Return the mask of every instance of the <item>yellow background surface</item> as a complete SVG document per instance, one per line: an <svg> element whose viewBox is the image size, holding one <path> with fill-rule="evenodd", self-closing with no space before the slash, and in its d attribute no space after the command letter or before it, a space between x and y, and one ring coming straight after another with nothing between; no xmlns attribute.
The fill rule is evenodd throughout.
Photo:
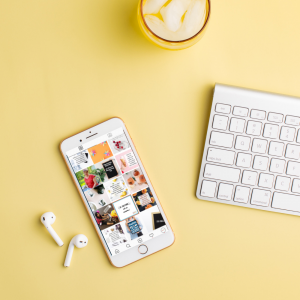
<svg viewBox="0 0 300 300"><path fill-rule="evenodd" d="M299 299L300 257L300 217L290 216L201 201L196 198L195 194L214 86L216 82L300 96L299 74L300 66L299 14L300 0L281 1L277 0L212 0L212 14L208 29L202 40L190 49L177 52L166 51L152 45L140 33L136 19L137 0L26 0L1 0L0 5L0 90L1 112L1 198L0 221L1 234L0 263L0 299L231 299ZM174 246L122 269L111 267L59 152L58 145L64 138L113 116L119 116L125 121L177 237ZM70 269L64 269L63 264L69 240L77 233L84 233L89 239L89 245L84 249L75 249ZM66 244L59 248L38 220L45 211L53 211L58 217L53 227Z"/></svg>

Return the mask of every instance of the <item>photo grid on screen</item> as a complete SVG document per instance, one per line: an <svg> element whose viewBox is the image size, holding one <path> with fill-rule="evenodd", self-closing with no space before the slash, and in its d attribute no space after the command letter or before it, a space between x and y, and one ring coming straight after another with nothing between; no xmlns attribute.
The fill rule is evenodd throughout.
<svg viewBox="0 0 300 300"><path fill-rule="evenodd" d="M111 252L114 255L131 248L130 243L135 240L145 240L145 236L151 237L151 232L160 228L166 225L162 216L158 208L153 194L141 169L123 130L118 130L119 134L113 137L74 154L67 156L70 162L77 179L82 189L89 206Z"/></svg>

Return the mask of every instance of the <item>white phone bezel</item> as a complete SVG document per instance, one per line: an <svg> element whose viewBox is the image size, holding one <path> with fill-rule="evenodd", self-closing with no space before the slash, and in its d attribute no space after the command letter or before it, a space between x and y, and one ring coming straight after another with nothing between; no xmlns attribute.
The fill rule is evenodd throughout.
<svg viewBox="0 0 300 300"><path fill-rule="evenodd" d="M123 267L138 260L148 256L167 247L171 246L174 242L175 238L174 234L153 187L133 143L125 125L121 119L117 118L113 118L106 121L70 137L64 140L60 145L60 149L67 166L87 210L108 257L111 263L116 267ZM74 173L68 159L66 159L66 152L86 142L88 137L96 133L96 135L88 139L89 142L98 137L106 134L121 127L123 129L139 164L142 171L145 176L150 189L151 190L156 201L157 205L165 220L168 230L167 232L142 243L148 247L148 252L145 254L140 254L138 250L138 246L135 246L130 249L113 256L110 252L101 232L87 203L87 201Z"/></svg>

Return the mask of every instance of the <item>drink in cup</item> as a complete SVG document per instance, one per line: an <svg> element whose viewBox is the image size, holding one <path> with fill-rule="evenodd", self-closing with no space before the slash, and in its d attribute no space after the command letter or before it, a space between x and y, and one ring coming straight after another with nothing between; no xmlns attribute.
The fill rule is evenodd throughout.
<svg viewBox="0 0 300 300"><path fill-rule="evenodd" d="M138 177L136 176L140 175L140 172L139 171L135 169L133 172L133 176Z"/></svg>
<svg viewBox="0 0 300 300"><path fill-rule="evenodd" d="M129 187L133 187L135 183L134 179L131 177L127 179L127 184L128 182Z"/></svg>
<svg viewBox="0 0 300 300"><path fill-rule="evenodd" d="M146 181L146 180L143 174L141 174L137 177L136 178L136 179L139 185L147 182Z"/></svg>
<svg viewBox="0 0 300 300"><path fill-rule="evenodd" d="M210 15L211 7L210 0L140 0L138 8L138 22L143 33L153 43L165 49L174 50L178 50L187 48L195 44L201 39L207 26Z"/></svg>

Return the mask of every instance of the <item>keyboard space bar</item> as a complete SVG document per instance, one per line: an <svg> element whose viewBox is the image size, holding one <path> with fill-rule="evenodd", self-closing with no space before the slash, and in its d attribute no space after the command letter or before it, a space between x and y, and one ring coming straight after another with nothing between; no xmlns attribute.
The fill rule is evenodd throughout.
<svg viewBox="0 0 300 300"><path fill-rule="evenodd" d="M274 208L291 211L298 212L300 212L300 196L275 192L274 192L272 204L273 209Z"/></svg>
<svg viewBox="0 0 300 300"><path fill-rule="evenodd" d="M206 178L209 178L219 180L239 183L240 171L239 169L231 168L220 166L210 164L206 164L205 166L204 175L202 175Z"/></svg>

